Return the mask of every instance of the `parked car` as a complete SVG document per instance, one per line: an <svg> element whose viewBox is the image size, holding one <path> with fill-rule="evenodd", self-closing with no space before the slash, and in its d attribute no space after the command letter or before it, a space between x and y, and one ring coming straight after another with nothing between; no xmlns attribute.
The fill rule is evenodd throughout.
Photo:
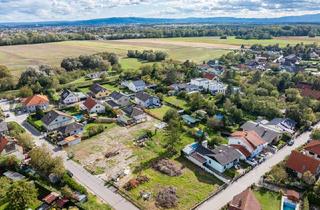
<svg viewBox="0 0 320 210"><path fill-rule="evenodd" d="M73 173L71 171L67 170L66 171L67 175L71 177L73 177Z"/></svg>

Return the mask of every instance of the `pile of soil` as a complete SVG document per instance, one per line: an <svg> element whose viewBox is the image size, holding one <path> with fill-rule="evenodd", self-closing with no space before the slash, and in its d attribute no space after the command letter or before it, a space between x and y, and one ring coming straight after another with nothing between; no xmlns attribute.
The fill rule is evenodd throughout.
<svg viewBox="0 0 320 210"><path fill-rule="evenodd" d="M182 174L182 170L181 167L177 166L172 160L166 159L162 159L158 161L157 161L153 164L153 168L156 170L169 176L180 176Z"/></svg>
<svg viewBox="0 0 320 210"><path fill-rule="evenodd" d="M168 187L161 189L157 195L156 200L156 204L158 207L167 208L171 208L176 207L178 202L178 198L176 194L176 189L173 187Z"/></svg>

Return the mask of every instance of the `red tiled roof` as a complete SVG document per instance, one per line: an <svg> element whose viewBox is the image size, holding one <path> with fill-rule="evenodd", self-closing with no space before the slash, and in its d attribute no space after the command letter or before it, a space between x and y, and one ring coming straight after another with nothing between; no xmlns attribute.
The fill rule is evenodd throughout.
<svg viewBox="0 0 320 210"><path fill-rule="evenodd" d="M298 151L294 150L295 151L292 151L290 156L286 164L287 167L295 171L296 172L303 174L304 172L309 171L314 175L316 175L319 170L320 166L320 160L317 160L313 158L303 154Z"/></svg>
<svg viewBox="0 0 320 210"><path fill-rule="evenodd" d="M314 153L318 155L320 155L320 141L318 140L313 140L309 142L304 148L306 150Z"/></svg>
<svg viewBox="0 0 320 210"><path fill-rule="evenodd" d="M251 154L244 146L240 145L229 145L240 151L246 158L250 157Z"/></svg>
<svg viewBox="0 0 320 210"><path fill-rule="evenodd" d="M217 76L215 74L206 72L202 74L204 75L201 77L211 80L213 79Z"/></svg>
<svg viewBox="0 0 320 210"><path fill-rule="evenodd" d="M97 103L92 97L88 97L84 103L83 105L89 110L91 110Z"/></svg>
<svg viewBox="0 0 320 210"><path fill-rule="evenodd" d="M45 203L50 204L54 202L58 197L59 195L57 193L51 192L51 193L47 195L47 196L42 199Z"/></svg>
<svg viewBox="0 0 320 210"><path fill-rule="evenodd" d="M7 138L3 136L0 136L0 153L3 151L7 144L9 142Z"/></svg>
<svg viewBox="0 0 320 210"><path fill-rule="evenodd" d="M248 188L248 189L239 194L235 196L234 196L233 200L229 203L229 210L261 210L261 207L259 202L254 195L250 188Z"/></svg>
<svg viewBox="0 0 320 210"><path fill-rule="evenodd" d="M23 105L26 106L33 106L45 104L49 103L48 97L44 95L35 95L33 96L32 96L25 98L22 102Z"/></svg>
<svg viewBox="0 0 320 210"><path fill-rule="evenodd" d="M250 146L254 149L263 144L265 144L265 141L254 131L237 131L233 133L232 132L231 136L234 137L241 139L245 144L249 143Z"/></svg>
<svg viewBox="0 0 320 210"><path fill-rule="evenodd" d="M293 190L287 190L286 195L289 199L296 202L299 201L300 197L299 193Z"/></svg>
<svg viewBox="0 0 320 210"><path fill-rule="evenodd" d="M65 204L69 202L70 201L66 198L62 198L58 200L57 201L56 203L58 207L63 208Z"/></svg>

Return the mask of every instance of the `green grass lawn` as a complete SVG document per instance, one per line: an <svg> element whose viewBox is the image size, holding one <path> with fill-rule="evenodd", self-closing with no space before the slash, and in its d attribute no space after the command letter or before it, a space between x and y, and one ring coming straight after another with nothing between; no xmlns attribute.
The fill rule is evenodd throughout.
<svg viewBox="0 0 320 210"><path fill-rule="evenodd" d="M169 97L164 97L164 101L170 104L172 104L182 109L184 109L188 108L187 103L187 102L181 99L179 99L175 96L171 96Z"/></svg>
<svg viewBox="0 0 320 210"><path fill-rule="evenodd" d="M108 84L103 84L102 86L111 91L120 91L120 89L116 86Z"/></svg>
<svg viewBox="0 0 320 210"><path fill-rule="evenodd" d="M147 144L144 148L137 147L133 147L134 153L137 158L136 162L133 166L134 170L133 173L136 177L138 174L145 175L150 178L150 181L137 187L137 188L128 192L131 198L141 205L146 209L159 209L155 207L155 198L158 192L162 187L171 186L176 188L179 199L178 207L174 209L182 210L189 209L204 199L216 190L222 183L213 176L207 173L183 157L180 157L179 152L177 155L168 157L179 166L183 167L183 175L176 177L171 177L154 170L151 166L152 161L156 158L164 154L165 154L165 136L162 131L158 131ZM179 151L186 145L195 142L193 138L185 134L181 138L181 144L175 149ZM153 197L150 201L144 201L139 198L141 191L151 192Z"/></svg>
<svg viewBox="0 0 320 210"><path fill-rule="evenodd" d="M256 197L260 203L262 208L262 210L277 210L282 208L280 208L281 204L281 195L278 193L266 190L267 189L258 189L260 190L255 190L254 193Z"/></svg>
<svg viewBox="0 0 320 210"><path fill-rule="evenodd" d="M163 118L165 114L168 110L172 109L172 108L166 105L163 105L159 108L151 109L148 110L151 114L155 116L159 119L163 119Z"/></svg>

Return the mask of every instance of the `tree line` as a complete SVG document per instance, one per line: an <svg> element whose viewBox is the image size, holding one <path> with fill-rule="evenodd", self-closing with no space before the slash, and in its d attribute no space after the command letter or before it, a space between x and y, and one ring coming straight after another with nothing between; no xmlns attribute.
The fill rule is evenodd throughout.
<svg viewBox="0 0 320 210"><path fill-rule="evenodd" d="M127 57L132 58L138 58L136 59L144 60L150 62L160 61L165 60L168 55L166 52L159 51L147 50L141 51L143 52L136 50L129 50L127 54Z"/></svg>

